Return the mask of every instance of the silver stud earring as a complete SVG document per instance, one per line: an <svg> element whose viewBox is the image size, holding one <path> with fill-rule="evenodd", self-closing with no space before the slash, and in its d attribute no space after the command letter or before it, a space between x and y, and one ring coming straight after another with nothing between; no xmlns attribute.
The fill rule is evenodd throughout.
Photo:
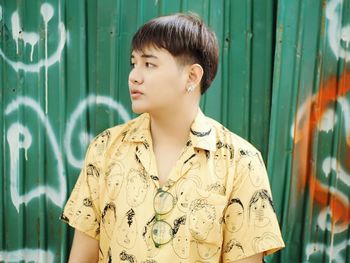
<svg viewBox="0 0 350 263"><path fill-rule="evenodd" d="M187 92L189 93L193 91L195 89L195 85L189 85L187 88Z"/></svg>

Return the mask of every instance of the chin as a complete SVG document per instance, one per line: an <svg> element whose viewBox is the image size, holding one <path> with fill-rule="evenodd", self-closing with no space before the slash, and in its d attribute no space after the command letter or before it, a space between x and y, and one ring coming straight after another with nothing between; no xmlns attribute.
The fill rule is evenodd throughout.
<svg viewBox="0 0 350 263"><path fill-rule="evenodd" d="M141 107L136 105L132 105L132 111L136 114L141 114L147 112L147 109L145 107Z"/></svg>

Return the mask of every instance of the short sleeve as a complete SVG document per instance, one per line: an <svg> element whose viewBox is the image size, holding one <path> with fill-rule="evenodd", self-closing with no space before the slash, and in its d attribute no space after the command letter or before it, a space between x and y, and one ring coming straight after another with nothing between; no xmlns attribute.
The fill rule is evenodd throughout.
<svg viewBox="0 0 350 263"><path fill-rule="evenodd" d="M99 191L100 187L100 179L102 171L103 159L103 152L108 141L108 133L104 132L95 138L90 145L86 154L83 168L81 170L79 177L67 202L60 218L71 226L84 233L96 239L99 239L101 214L99 204L99 199L100 195Z"/></svg>
<svg viewBox="0 0 350 263"><path fill-rule="evenodd" d="M272 199L270 186L265 166L260 153L256 150L239 149L238 153L232 190L223 218L224 224L224 233L223 248L222 252L223 262L229 262L254 255L259 253L270 254L284 247L284 243L281 234Z"/></svg>

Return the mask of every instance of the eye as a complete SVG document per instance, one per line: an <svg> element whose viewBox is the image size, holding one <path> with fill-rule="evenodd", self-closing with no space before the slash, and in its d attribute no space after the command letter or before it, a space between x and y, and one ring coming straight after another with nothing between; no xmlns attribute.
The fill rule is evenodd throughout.
<svg viewBox="0 0 350 263"><path fill-rule="evenodd" d="M148 68L154 68L155 66L155 65L149 62L145 62L145 66Z"/></svg>

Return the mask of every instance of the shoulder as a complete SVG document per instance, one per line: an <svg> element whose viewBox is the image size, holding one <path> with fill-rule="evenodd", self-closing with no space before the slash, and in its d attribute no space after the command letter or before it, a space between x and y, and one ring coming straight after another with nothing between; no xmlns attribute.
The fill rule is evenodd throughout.
<svg viewBox="0 0 350 263"><path fill-rule="evenodd" d="M125 123L114 126L107 129L98 134L90 143L88 151L92 152L96 155L102 156L106 150L110 148L119 144L123 143L124 139L128 136L131 131L137 129L141 124L147 116L143 114Z"/></svg>
<svg viewBox="0 0 350 263"><path fill-rule="evenodd" d="M227 145L231 147L233 152L234 152L235 157L239 157L243 152L248 152L253 154L260 153L258 149L244 138L231 131L223 125L217 121L209 117L205 117L215 131L217 144L217 150L219 147L223 145Z"/></svg>

